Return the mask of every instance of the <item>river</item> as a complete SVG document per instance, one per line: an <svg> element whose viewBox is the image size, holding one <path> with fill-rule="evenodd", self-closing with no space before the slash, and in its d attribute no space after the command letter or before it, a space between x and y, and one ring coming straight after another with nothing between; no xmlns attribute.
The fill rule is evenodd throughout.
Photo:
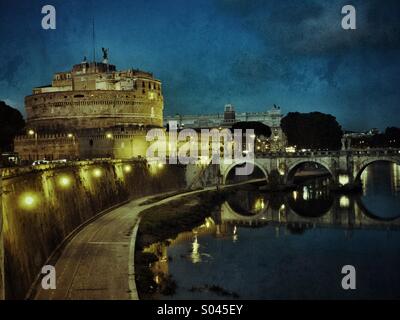
<svg viewBox="0 0 400 320"><path fill-rule="evenodd" d="M298 183L298 189L284 194L260 192L256 190L238 190L233 193L198 227L183 233L167 244L159 242L147 250L157 252L158 260L151 266L157 283L167 275L177 284L173 294L153 296L162 299L362 299L387 299L400 298L400 166L388 163L374 163L366 168L361 177L363 186L362 194L338 195L328 190L328 178L311 179ZM356 271L356 290L343 290L341 283L344 276L341 272L344 265L353 265Z"/></svg>

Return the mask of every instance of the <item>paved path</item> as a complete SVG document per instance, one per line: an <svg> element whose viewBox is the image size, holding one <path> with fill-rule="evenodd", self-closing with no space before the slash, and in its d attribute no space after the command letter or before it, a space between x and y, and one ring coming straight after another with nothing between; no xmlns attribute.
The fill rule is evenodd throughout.
<svg viewBox="0 0 400 320"><path fill-rule="evenodd" d="M57 290L44 290L39 286L35 299L46 300L65 300L69 299L76 300L94 299L109 300L123 300L138 299L134 273L134 253L136 234L138 227L139 213L144 210L185 196L215 189L215 187L209 187L204 189L176 195L157 202L140 206L142 202L155 197L154 195L134 200L102 216L89 224L77 233L65 247L55 265L57 276ZM248 183L248 182L237 184L235 186Z"/></svg>

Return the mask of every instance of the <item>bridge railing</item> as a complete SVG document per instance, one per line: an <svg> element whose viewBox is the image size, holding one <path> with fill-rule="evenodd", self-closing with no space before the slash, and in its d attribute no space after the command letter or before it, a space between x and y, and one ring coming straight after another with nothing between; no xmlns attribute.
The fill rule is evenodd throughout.
<svg viewBox="0 0 400 320"><path fill-rule="evenodd" d="M369 149L360 149L338 150L311 150L290 152L282 151L266 152L258 151L254 154L260 158L267 157L265 158L274 157L284 157L288 158L293 157L313 157L318 156L316 157L331 156L339 156L343 154L362 155L378 156L387 155L395 156L396 155L400 155L400 149L386 148L373 148Z"/></svg>
<svg viewBox="0 0 400 320"><path fill-rule="evenodd" d="M340 151L331 151L325 150L327 151L315 150L316 151L311 150L307 150L308 151L285 152L287 151L266 152L260 152L258 151L255 153L257 157L300 157L325 156L336 156L340 155Z"/></svg>
<svg viewBox="0 0 400 320"><path fill-rule="evenodd" d="M114 164L126 162L146 162L146 159L142 157L136 157L138 158L124 159L119 159L101 158L89 160L72 161L62 162L50 162L50 163L33 166L21 166L2 168L0 170L0 177L7 178L13 177L33 172L44 171L54 169L59 169L69 167L73 167L89 165L98 165L106 163L112 163Z"/></svg>

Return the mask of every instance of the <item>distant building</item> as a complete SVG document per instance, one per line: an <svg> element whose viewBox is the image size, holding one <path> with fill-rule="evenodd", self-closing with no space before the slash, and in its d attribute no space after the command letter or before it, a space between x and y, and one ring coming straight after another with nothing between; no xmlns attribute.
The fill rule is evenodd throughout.
<svg viewBox="0 0 400 320"><path fill-rule="evenodd" d="M248 121L260 122L270 127L272 132L271 136L267 139L260 138L256 140L256 151L260 152L273 151L284 151L287 144L287 140L281 128L280 124L283 117L280 107L274 106L269 110L262 112L236 112L234 108L231 104L226 104L223 113L203 115L182 115L178 114L174 116L168 116L164 117L164 126L166 127L169 121L176 121L180 129L187 128L197 129L206 128L231 128L236 122L250 122Z"/></svg>
<svg viewBox="0 0 400 320"><path fill-rule="evenodd" d="M257 121L261 122L270 127L280 127L280 123L283 116L279 107L275 106L269 110L262 112L241 112L243 113L236 112L231 104L226 104L223 113L200 115L183 115L177 114L173 116L164 116L164 126L166 126L169 121L177 121L179 127L196 128L207 128L230 127L236 122Z"/></svg>

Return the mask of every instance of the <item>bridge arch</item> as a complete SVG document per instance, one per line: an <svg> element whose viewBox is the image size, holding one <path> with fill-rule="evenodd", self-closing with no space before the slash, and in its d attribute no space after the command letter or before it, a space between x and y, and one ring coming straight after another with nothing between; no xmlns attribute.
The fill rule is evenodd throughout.
<svg viewBox="0 0 400 320"><path fill-rule="evenodd" d="M254 166L260 169L263 173L267 182L268 178L268 173L262 164L261 164L256 161L252 162L248 161L242 161L240 162L234 162L225 169L223 175L223 184L226 184L226 181L231 170L238 166L239 166L243 165L247 163L251 163L255 165Z"/></svg>
<svg viewBox="0 0 400 320"><path fill-rule="evenodd" d="M253 221L260 220L268 214L269 206L267 205L265 209L260 212L256 214L252 215L243 214L243 213L236 209L232 208L228 201L226 201L222 204L221 208L222 212L220 213L222 214L221 218L226 220L235 221Z"/></svg>
<svg viewBox="0 0 400 320"><path fill-rule="evenodd" d="M359 181L361 179L361 175L366 168L373 163L380 162L385 162L394 163L398 165L400 165L400 160L399 158L389 157L381 157L383 158L378 158L368 159L362 162L360 166L358 168L355 174L354 179L355 181Z"/></svg>
<svg viewBox="0 0 400 320"><path fill-rule="evenodd" d="M400 221L400 215L393 216L389 217L383 217L379 216L371 211L367 207L363 202L361 196L358 195L355 199L355 202L362 214L368 218L375 221L386 222L396 221Z"/></svg>
<svg viewBox="0 0 400 320"><path fill-rule="evenodd" d="M289 165L289 166L286 172L285 179L285 183L288 183L293 177L295 173L295 169L302 164L307 163L315 163L319 165L325 169L329 172L334 182L335 180L336 182L336 178L329 164L321 160L311 159L301 159Z"/></svg>

